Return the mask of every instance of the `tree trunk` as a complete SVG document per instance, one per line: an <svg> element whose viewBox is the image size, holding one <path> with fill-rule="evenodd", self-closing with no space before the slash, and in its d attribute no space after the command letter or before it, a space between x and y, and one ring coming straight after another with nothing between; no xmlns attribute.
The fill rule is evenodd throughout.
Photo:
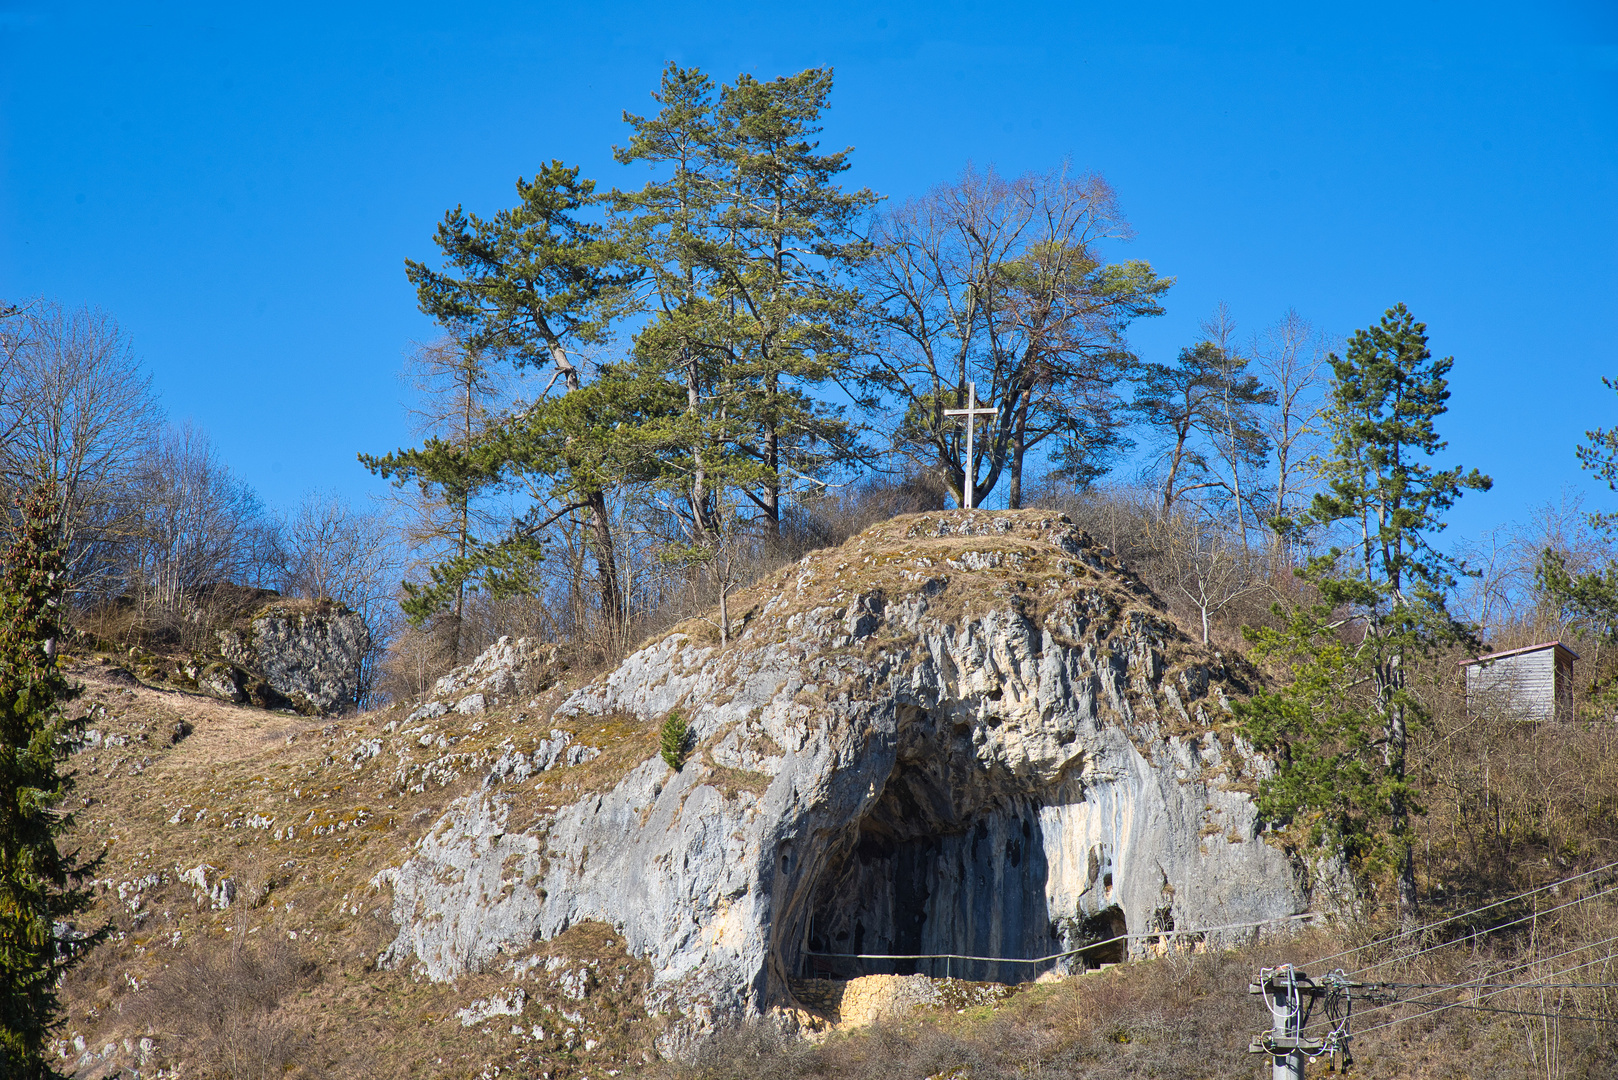
<svg viewBox="0 0 1618 1080"><path fill-rule="evenodd" d="M766 381L764 460L769 472L762 501L764 510L767 548L772 554L779 548L781 540L780 520L781 508L780 438L774 410L776 404L778 384L776 376L772 373Z"/></svg>
<svg viewBox="0 0 1618 1080"><path fill-rule="evenodd" d="M603 616L614 644L621 644L624 618L621 587L618 574L605 495L600 489L582 492L583 500L590 510L591 552L596 561ZM572 363L560 341L553 338L549 344L553 364L562 375L566 389L570 392L580 389L582 382L578 369Z"/></svg>
<svg viewBox="0 0 1618 1080"><path fill-rule="evenodd" d="M1242 547L1244 556L1249 555L1248 534L1240 475L1240 457L1234 423L1229 402L1229 392L1227 388L1226 401L1227 424L1230 449L1230 460L1237 521L1241 536Z"/></svg>
<svg viewBox="0 0 1618 1080"><path fill-rule="evenodd" d="M622 592L604 492L592 491L585 496L590 512L591 539L590 544L597 568L602 614L615 648L624 645L623 632L626 622Z"/></svg>
<svg viewBox="0 0 1618 1080"><path fill-rule="evenodd" d="M1022 508L1022 475L1024 456L1026 450L1025 441L1026 422L1030 403L1028 395L1023 395L1019 402L1009 449L1010 469L1007 509L1017 510Z"/></svg>
<svg viewBox="0 0 1618 1080"><path fill-rule="evenodd" d="M1405 710L1395 697L1403 685L1404 675L1401 655L1395 653L1379 671L1379 706L1384 715L1385 763L1393 782L1401 788L1406 778L1406 755L1408 736ZM1399 848L1399 861L1396 897L1397 913L1402 933L1413 931L1417 926L1418 900L1414 871L1414 851L1409 829L1409 810L1402 793L1396 789L1390 801L1391 833Z"/></svg>

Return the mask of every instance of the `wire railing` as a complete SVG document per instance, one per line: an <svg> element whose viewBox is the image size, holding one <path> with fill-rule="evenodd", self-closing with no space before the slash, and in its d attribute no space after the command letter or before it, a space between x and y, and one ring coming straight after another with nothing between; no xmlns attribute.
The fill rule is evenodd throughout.
<svg viewBox="0 0 1618 1080"><path fill-rule="evenodd" d="M1257 929L1274 925L1321 918L1320 913L1309 912L1261 920L1204 927L1163 929L1121 934L1084 944L1075 948L1038 957L1005 957L958 953L840 953L805 949L804 958L884 963L895 967L893 971L862 971L861 974L927 974L934 977L965 978L975 974L987 981L1023 981L1040 973L1036 971L1021 978L998 979L991 975L984 977L982 967L973 968L965 965L1008 965L1017 973L1078 956L1093 955L1114 945L1122 945L1125 951L1131 941L1153 941ZM916 966L928 961L929 970L921 971ZM898 971L899 966L912 966L912 971Z"/></svg>

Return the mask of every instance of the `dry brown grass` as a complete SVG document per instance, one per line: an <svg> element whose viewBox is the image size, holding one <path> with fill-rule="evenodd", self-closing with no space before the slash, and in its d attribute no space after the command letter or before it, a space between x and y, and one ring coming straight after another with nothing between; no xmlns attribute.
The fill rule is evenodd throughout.
<svg viewBox="0 0 1618 1080"><path fill-rule="evenodd" d="M1251 1038L1269 1027L1268 1013L1246 989L1260 967L1293 961L1315 975L1325 970L1309 963L1353 945L1354 940L1318 931L1289 941L1218 953L1178 954L1055 983L1026 985L996 1007L924 1010L904 1019L831 1036L817 1044L782 1037L763 1024L722 1032L685 1060L662 1065L661 1080L801 1080L892 1080L896 1077L960 1080L1024 1080L1030 1078L1197 1080L1268 1075L1269 1059L1246 1051ZM1371 1080L1598 1080L1610 1076L1618 1053L1618 1025L1542 1019L1450 1009L1421 1018L1422 1011L1463 998L1407 988L1404 1003L1383 1008L1360 1002L1352 1074ZM1368 950L1329 964L1351 968L1388 960L1363 976L1390 982L1455 982L1512 969L1538 955L1542 961L1515 971L1511 977L1551 983L1567 961L1543 962L1571 944L1618 931L1618 912L1610 905L1587 915L1539 925L1532 933L1470 943L1463 937L1407 962L1382 949ZM1484 1004L1533 1012L1548 1009L1618 1020L1618 1004L1610 990L1565 991L1526 989L1483 999ZM1578 974L1586 982L1609 982L1614 959ZM1341 1071L1341 1058L1311 1065L1313 1076ZM1397 1017L1411 1018L1379 1030L1370 1029Z"/></svg>
<svg viewBox="0 0 1618 1080"><path fill-rule="evenodd" d="M480 787L489 762L507 747L527 751L550 733L550 718L514 704L479 717L451 715L399 729L403 708L323 721L107 680L106 665L90 661L73 665L87 690L71 707L88 713L96 737L72 759L78 774L71 844L107 854L90 923L107 922L114 932L67 980L62 1049L75 1062L74 1038L82 1038L91 1057L79 1071L90 1078L127 1070L180 1069L180 1075L479 1076L489 1067L531 1060L561 1079L643 1060L662 1022L648 1018L642 1000L647 973L606 928L579 927L529 950L539 957L590 955L590 992L582 1001L548 1001L543 970L522 983L530 997L521 1038L497 1024L462 1026L456 1011L514 984L510 973L471 974L452 986L418 982L406 971L377 970L375 960L395 934L387 893L369 884L379 869L397 864L454 797ZM617 715L568 724L580 742L602 748L595 760L533 777L523 804L532 814L605 788L655 751L655 725ZM596 1047L569 1046L562 1009L581 1016ZM224 908L194 884L198 867L211 889L229 878L235 898ZM188 1012L182 1001L217 983L218 993ZM184 718L191 734L174 743L174 726ZM374 741L380 754L354 754Z"/></svg>

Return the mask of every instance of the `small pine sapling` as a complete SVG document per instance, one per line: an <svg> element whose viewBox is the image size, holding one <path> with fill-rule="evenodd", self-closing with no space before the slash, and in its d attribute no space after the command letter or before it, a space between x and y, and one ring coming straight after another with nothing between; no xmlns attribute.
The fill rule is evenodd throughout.
<svg viewBox="0 0 1618 1080"><path fill-rule="evenodd" d="M660 739L660 752L663 759L672 770L679 771L687 758L689 732L687 724L677 710L671 712L662 727Z"/></svg>

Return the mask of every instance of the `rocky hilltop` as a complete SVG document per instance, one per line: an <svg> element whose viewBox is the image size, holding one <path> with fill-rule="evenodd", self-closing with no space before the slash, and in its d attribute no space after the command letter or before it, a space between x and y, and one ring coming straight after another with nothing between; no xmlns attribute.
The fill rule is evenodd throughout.
<svg viewBox="0 0 1618 1080"><path fill-rule="evenodd" d="M250 703L265 708L291 708L307 715L323 715L350 709L359 694L362 662L370 642L363 617L334 601L284 597L274 590L217 583L198 589L188 620L194 624L201 642L188 650L177 641L150 640L164 635L131 633L128 624L132 602L123 597L98 614L116 627L107 639L88 633L79 635L79 642L125 651L113 642L147 639L127 649L122 662L128 673L149 684L196 692L236 704Z"/></svg>
<svg viewBox="0 0 1618 1080"><path fill-rule="evenodd" d="M539 773L597 750L555 743L493 759L483 787L455 799L403 862L380 872L399 931L380 961L443 981L496 966L518 970L510 955L586 920L617 927L629 953L650 962L652 999L685 1018L680 1031L797 1004L793 983L804 975L861 971L849 954L958 954L1016 959L1049 956L1122 934L1260 923L1309 911L1311 882L1303 867L1261 840L1251 790L1267 764L1232 734L1230 697L1247 692L1253 674L1190 642L1142 585L1068 520L1041 511L936 513L894 519L835 549L814 553L743 595L728 647L710 624L694 621L641 649L611 673L571 692L554 707L553 722L583 730L600 721L652 730L676 712L690 725L691 755L676 772L650 749L578 800L558 801ZM480 713L545 666L529 644L505 642L407 718L404 734L437 715ZM967 962L968 976L1016 982L1053 966ZM922 960L899 969L945 974L945 962Z"/></svg>
<svg viewBox="0 0 1618 1080"><path fill-rule="evenodd" d="M811 1025L877 1014L898 1000L953 1011L1003 991L958 980L1014 982L1119 957L1118 937L1260 922L1319 908L1313 877L1261 837L1250 793L1268 765L1235 737L1228 704L1253 686L1251 670L1192 643L1119 563L1058 515L1029 511L935 513L895 519L792 565L734 597L731 641L702 619L657 637L609 673L581 675L558 647L507 639L440 681L428 700L330 718L255 707L200 688L135 683L123 654L68 656L89 728L75 755L74 844L105 855L87 925L109 925L112 934L66 982L62 1066L80 1077L207 1075L247 1052L265 1075L586 1077L631 1072L717 1023L760 1014ZM659 731L675 711L690 725L686 759L676 771L659 756ZM1047 963L856 960L846 954L958 954L1018 960L1081 951ZM1135 936L1128 951L1151 951L1152 937Z"/></svg>

